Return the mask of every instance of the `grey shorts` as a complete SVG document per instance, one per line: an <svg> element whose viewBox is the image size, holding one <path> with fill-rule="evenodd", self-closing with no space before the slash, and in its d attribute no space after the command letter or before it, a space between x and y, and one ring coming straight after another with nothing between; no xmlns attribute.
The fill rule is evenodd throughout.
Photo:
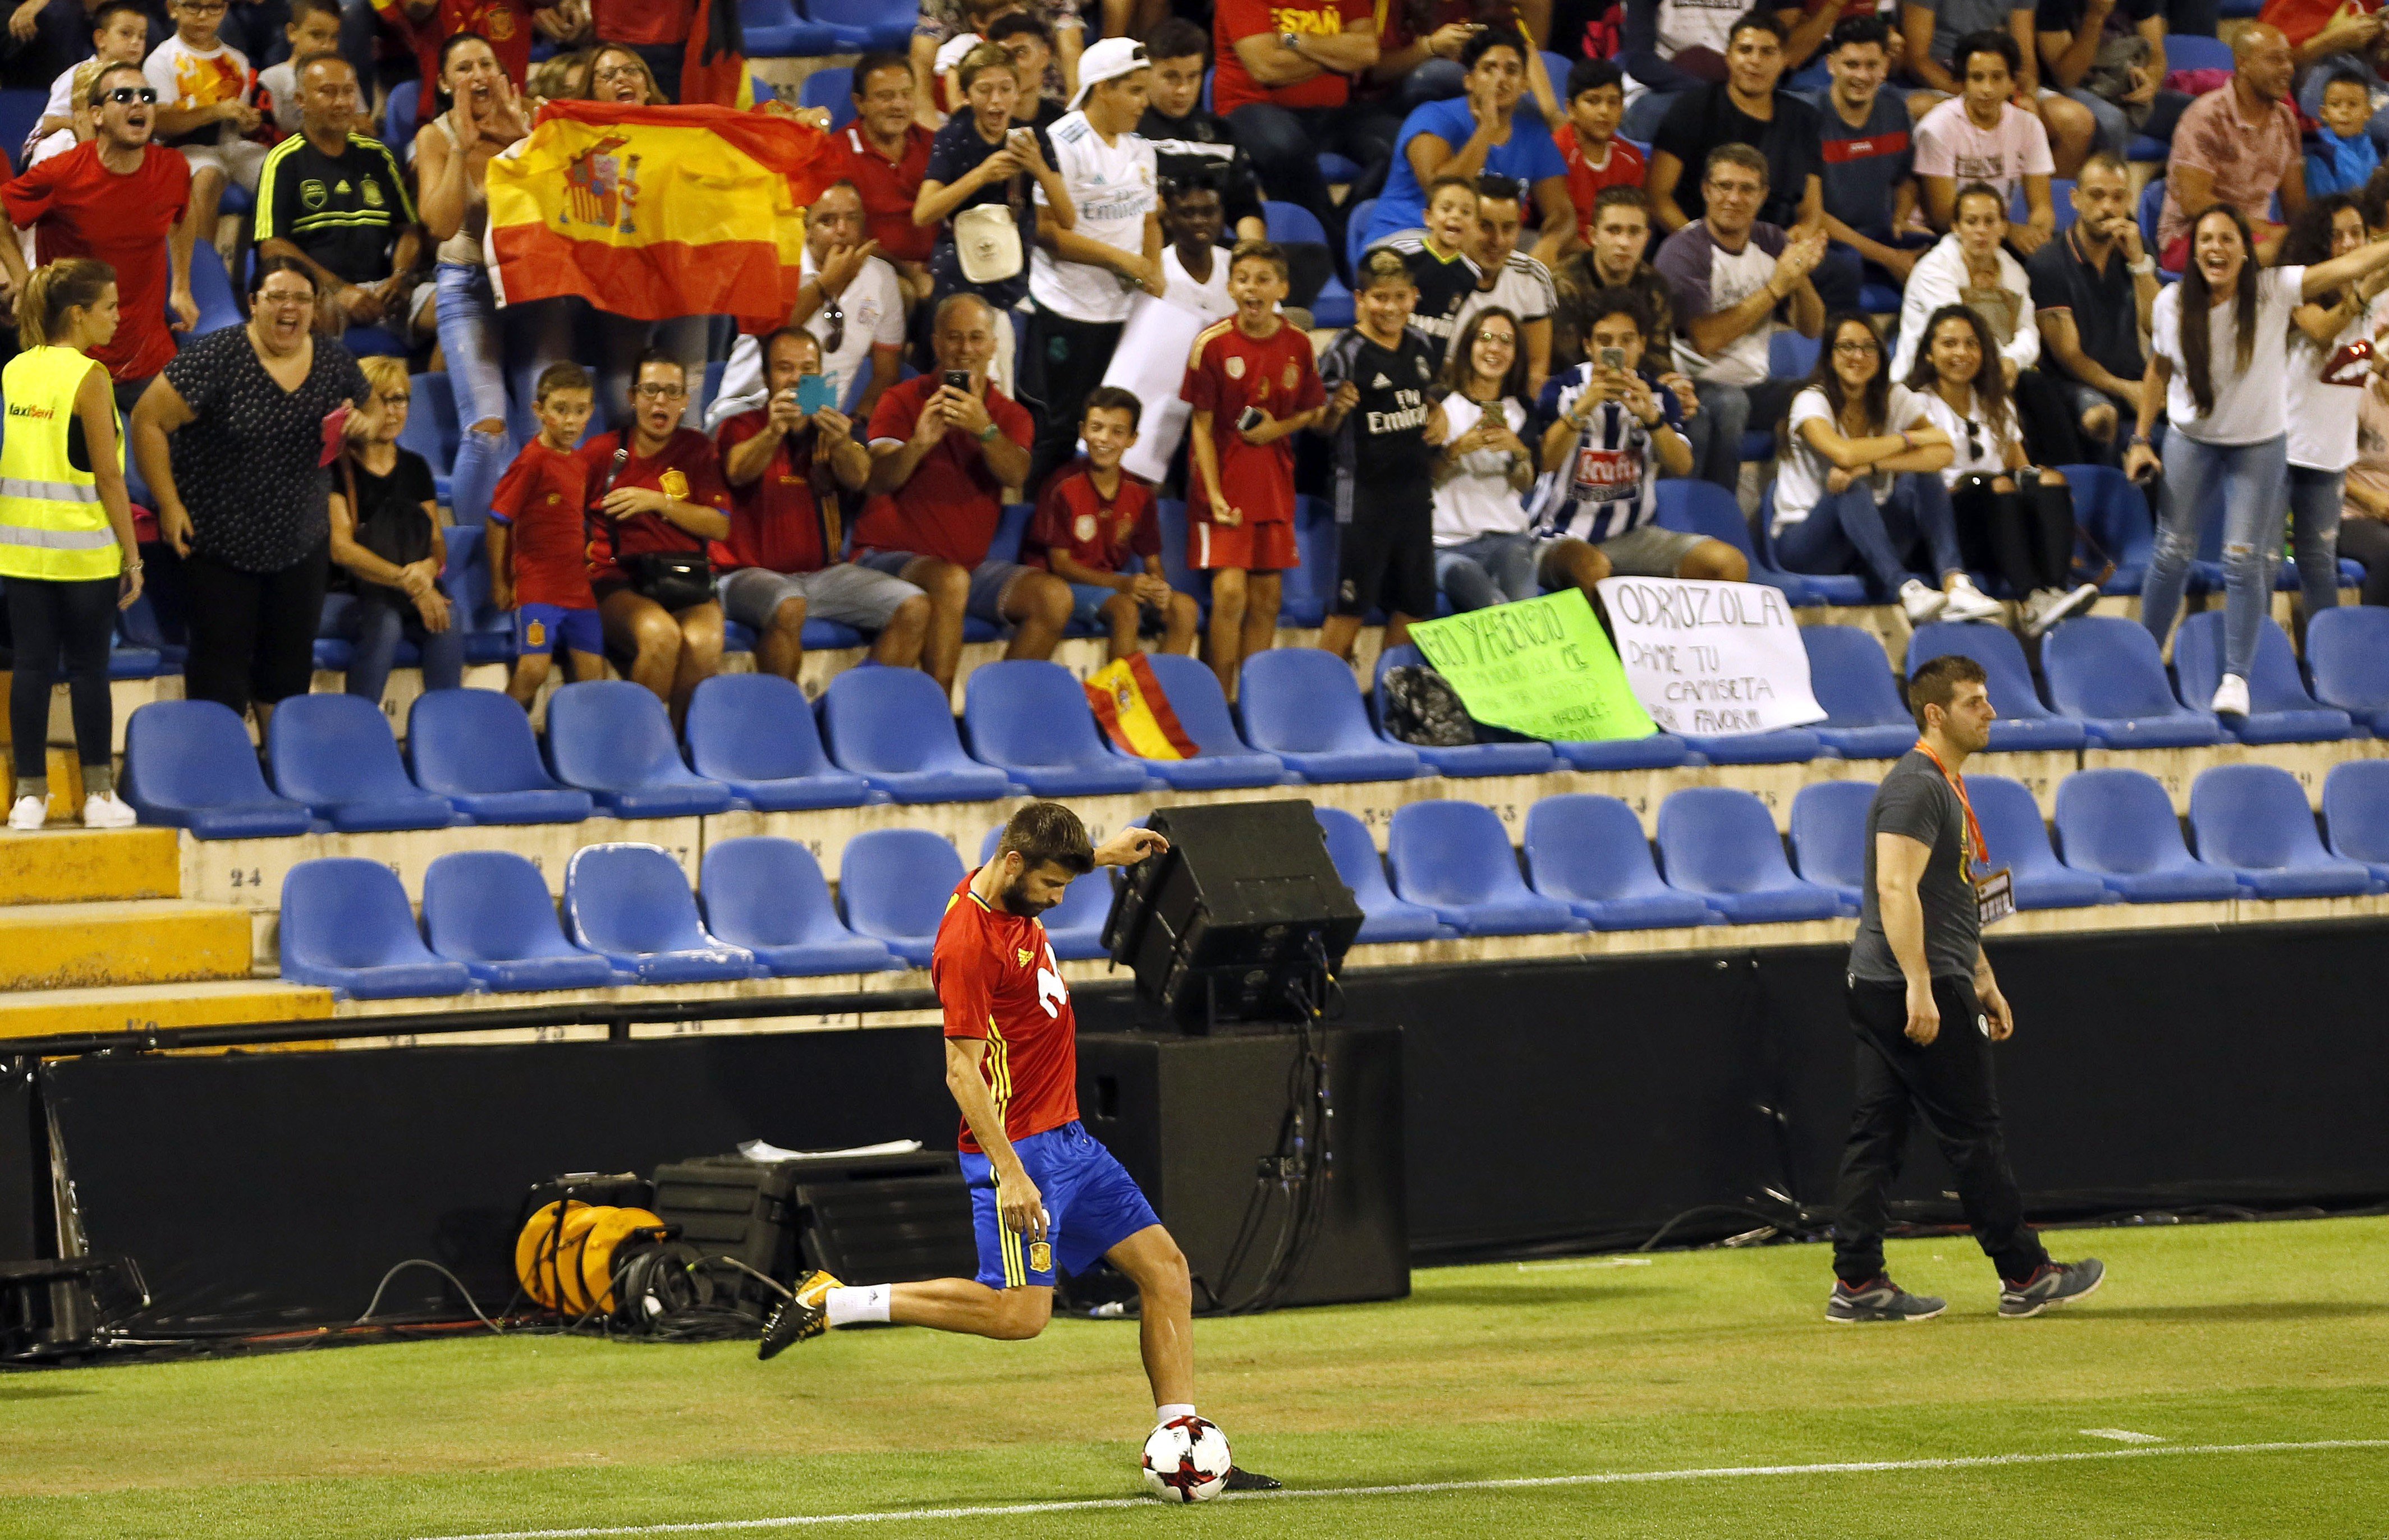
<svg viewBox="0 0 2389 1540"><path fill-rule="evenodd" d="M1000 626L1008 623L1002 611L1003 601L1015 582L1025 575L1042 571L1016 562L990 559L980 562L972 571L965 609L968 616ZM855 564L895 578L920 557L919 554L904 552L872 552L855 558ZM907 583L909 592L919 592Z"/></svg>
<svg viewBox="0 0 2389 1540"><path fill-rule="evenodd" d="M1608 562L1613 575L1624 577L1674 578L1691 553L1709 537L1666 528L1654 524L1645 524L1595 546Z"/></svg>
<svg viewBox="0 0 2389 1540"><path fill-rule="evenodd" d="M922 593L918 588L885 572L855 563L839 563L810 573L785 574L760 567L743 567L723 575L718 588L721 603L729 619L760 632L769 629L779 607L790 598L802 599L807 606L807 619L830 621L874 632L884 630L902 603Z"/></svg>

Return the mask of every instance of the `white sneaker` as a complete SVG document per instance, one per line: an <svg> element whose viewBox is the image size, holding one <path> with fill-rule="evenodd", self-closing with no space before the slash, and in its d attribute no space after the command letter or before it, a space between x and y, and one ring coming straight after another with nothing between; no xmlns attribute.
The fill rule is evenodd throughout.
<svg viewBox="0 0 2389 1540"><path fill-rule="evenodd" d="M2069 591L2052 588L2036 591L2026 605L2027 623L2024 630L2026 637L2038 638L2054 627L2058 621L2085 609L2096 599L2098 592L2096 585L2085 584Z"/></svg>
<svg viewBox="0 0 2389 1540"><path fill-rule="evenodd" d="M17 799L8 817L8 827L19 831L37 831L43 828L46 821L46 798L28 795Z"/></svg>
<svg viewBox="0 0 2389 1540"><path fill-rule="evenodd" d="M2248 685L2244 679L2237 675L2224 674L2210 705L2210 710L2219 715L2248 716L2251 705Z"/></svg>
<svg viewBox="0 0 2389 1540"><path fill-rule="evenodd" d="M87 796L82 809L81 820L83 826L89 829L121 829L134 827L137 822L137 813L111 792Z"/></svg>
<svg viewBox="0 0 2389 1540"><path fill-rule="evenodd" d="M1947 595L1929 587L1919 579L1910 579L1899 590L1898 597L1910 626L1920 626L1929 622L1940 616L1948 601Z"/></svg>
<svg viewBox="0 0 2389 1540"><path fill-rule="evenodd" d="M1980 592L1964 574L1961 574L1951 580L1946 592L1945 616L1951 620L1997 620L2004 615L2004 606Z"/></svg>

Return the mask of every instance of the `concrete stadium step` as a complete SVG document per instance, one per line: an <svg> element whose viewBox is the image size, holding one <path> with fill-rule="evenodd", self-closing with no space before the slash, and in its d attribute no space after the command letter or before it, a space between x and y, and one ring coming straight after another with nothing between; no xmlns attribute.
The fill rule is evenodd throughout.
<svg viewBox="0 0 2389 1540"><path fill-rule="evenodd" d="M158 1030L226 1025L324 1019L333 1015L335 1004L330 990L268 980L240 979L19 991L0 996L0 1040L39 1036Z"/></svg>
<svg viewBox="0 0 2389 1540"><path fill-rule="evenodd" d="M70 828L38 833L12 833L0 841L0 905L20 906L106 900L130 900L175 897L180 893L180 861L175 830L158 828L98 831Z"/></svg>
<svg viewBox="0 0 2389 1540"><path fill-rule="evenodd" d="M73 989L116 985L144 985L202 980L247 979L250 974L250 922L239 908L172 899L144 899L0 907L0 991Z"/></svg>

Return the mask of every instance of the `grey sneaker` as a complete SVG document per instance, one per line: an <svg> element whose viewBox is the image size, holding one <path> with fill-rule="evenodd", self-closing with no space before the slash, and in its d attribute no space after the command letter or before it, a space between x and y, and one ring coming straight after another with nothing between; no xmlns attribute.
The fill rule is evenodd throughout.
<svg viewBox="0 0 2389 1540"><path fill-rule="evenodd" d="M1844 1324L1881 1321L1921 1321L1935 1317L1947 1309L1946 1301L1937 1297L1913 1295L1904 1291L1885 1275L1856 1289L1838 1279L1824 1310L1828 1321Z"/></svg>
<svg viewBox="0 0 2389 1540"><path fill-rule="evenodd" d="M2029 1278L2019 1281L2004 1281L1998 1312L2003 1317L2020 1318L2035 1316L2051 1306L2078 1299L2096 1290L2103 1280L2103 1264L2094 1257L2073 1263L2044 1262Z"/></svg>

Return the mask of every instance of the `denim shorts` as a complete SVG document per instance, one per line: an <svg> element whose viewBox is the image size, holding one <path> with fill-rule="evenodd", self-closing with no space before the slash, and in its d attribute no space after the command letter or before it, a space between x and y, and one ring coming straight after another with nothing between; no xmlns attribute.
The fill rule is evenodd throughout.
<svg viewBox="0 0 2389 1540"><path fill-rule="evenodd" d="M965 611L968 616L1000 626L1008 623L1002 612L1002 602L1016 580L1027 574L1042 571L1019 563L988 558L972 569ZM856 556L855 564L890 576L901 577L907 566L922 557L914 552L872 552Z"/></svg>

